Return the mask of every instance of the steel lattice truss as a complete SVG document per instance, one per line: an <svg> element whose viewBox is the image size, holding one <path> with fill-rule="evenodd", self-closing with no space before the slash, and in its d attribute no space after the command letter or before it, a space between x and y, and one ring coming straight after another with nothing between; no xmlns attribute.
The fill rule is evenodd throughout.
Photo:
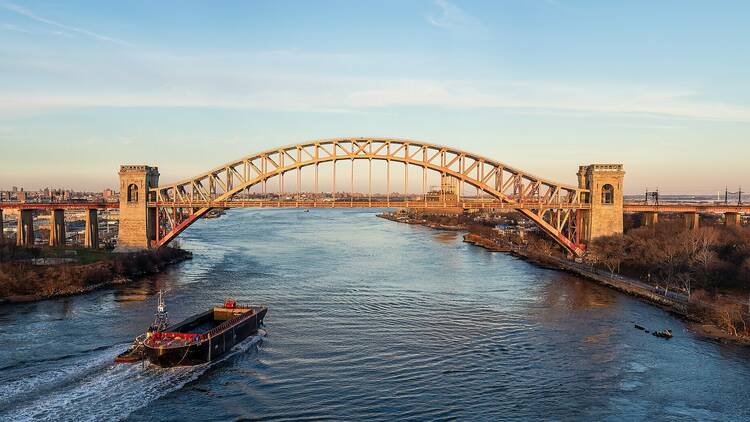
<svg viewBox="0 0 750 422"><path fill-rule="evenodd" d="M237 199L238 194L255 185L262 184L264 193L269 179L277 177L279 191L284 193L284 175L296 173L298 190L300 185L301 168L314 165L314 187L318 192L318 170L320 164L333 162L333 191L335 196L336 184L336 160L369 160L369 183L371 195L372 177L372 160L387 161L387 191L391 192L391 162L404 163L403 183L408 186L409 166L421 168L423 172L422 184L424 192L428 171L433 171L479 189L493 199L488 201L462 202L458 205L466 208L491 207L516 209L532 220L545 232L569 251L578 255L584 252L578 238L578 227L581 221L580 210L590 208L585 199L586 190L544 179L485 157L448 147L408 140L359 138L322 140L287 146L244 157L192 178L150 189L149 208L157 208L157 246L165 245L190 225L213 208L270 206L327 207L347 206L362 207L427 206L426 202L413 201L403 202L392 201L390 197L383 201L350 202L298 201L250 201Z"/></svg>

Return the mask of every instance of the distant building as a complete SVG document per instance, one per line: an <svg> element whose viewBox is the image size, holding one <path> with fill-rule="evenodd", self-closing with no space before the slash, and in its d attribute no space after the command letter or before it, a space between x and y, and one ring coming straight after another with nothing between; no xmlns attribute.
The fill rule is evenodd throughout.
<svg viewBox="0 0 750 422"><path fill-rule="evenodd" d="M426 200L429 202L451 202L453 203L458 202L458 196L456 186L456 180L449 176L443 176L441 179L441 186L438 188L432 188L426 195Z"/></svg>

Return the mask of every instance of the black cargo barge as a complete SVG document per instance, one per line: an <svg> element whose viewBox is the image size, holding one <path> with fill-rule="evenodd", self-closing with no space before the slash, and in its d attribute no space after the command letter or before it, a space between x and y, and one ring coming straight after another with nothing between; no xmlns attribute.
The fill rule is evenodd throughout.
<svg viewBox="0 0 750 422"><path fill-rule="evenodd" d="M163 367L181 366L201 364L215 360L238 343L257 332L267 312L267 306L244 306L238 305L233 301L228 301L222 306L216 307L159 331L149 332L142 344L143 357L153 364Z"/></svg>

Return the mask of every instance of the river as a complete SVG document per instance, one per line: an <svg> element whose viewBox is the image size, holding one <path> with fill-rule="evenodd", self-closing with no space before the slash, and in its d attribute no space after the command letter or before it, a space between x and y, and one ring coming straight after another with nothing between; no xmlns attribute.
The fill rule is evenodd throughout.
<svg viewBox="0 0 750 422"><path fill-rule="evenodd" d="M750 403L746 400L750 379L750 350L705 340L687 331L681 321L662 310L574 276L536 267L516 258L465 244L458 233L439 231L377 219L373 210L232 210L219 219L199 221L179 238L183 247L194 252L194 259L149 279L80 296L32 303L0 306L0 420L227 420L250 419L275 420L330 419L430 420L453 419L653 420L657 419L750 420ZM113 365L111 359L151 322L158 289L164 289L170 318L175 321L232 297L239 301L269 304L265 334L249 338L221 360L201 367L162 369L133 365ZM674 339L660 339L633 328L634 322L651 329L674 329Z"/></svg>

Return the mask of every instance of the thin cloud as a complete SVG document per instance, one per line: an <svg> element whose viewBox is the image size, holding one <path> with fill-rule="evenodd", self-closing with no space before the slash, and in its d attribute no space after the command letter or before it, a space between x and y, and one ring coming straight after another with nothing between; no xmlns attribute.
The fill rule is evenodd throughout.
<svg viewBox="0 0 750 422"><path fill-rule="evenodd" d="M7 23L0 23L0 30L18 32L29 34L33 33L32 32L23 28L19 27L19 26Z"/></svg>
<svg viewBox="0 0 750 422"><path fill-rule="evenodd" d="M458 29L473 29L482 28L481 23L475 18L464 11L460 8L446 0L435 0L435 4L439 9L439 14L429 14L426 18L428 22L434 26L445 29L453 30Z"/></svg>
<svg viewBox="0 0 750 422"><path fill-rule="evenodd" d="M37 22L58 28L62 30L84 35L98 40L112 43L123 46L131 46L133 45L123 40L104 35L84 29L67 25L45 18L25 8L9 2L2 2L0 6L8 10L33 20ZM67 35L63 33L56 33L59 35Z"/></svg>
<svg viewBox="0 0 750 422"><path fill-rule="evenodd" d="M239 109L341 113L360 113L381 112L402 107L489 110L499 110L512 113L531 113L576 116L606 115L615 116L642 115L701 120L750 122L750 107L737 103L705 100L707 93L687 87L616 83L587 83L562 81L490 79L474 80L365 76L349 68L342 70L341 64L354 62L369 67L371 62L389 62L381 57L361 57L308 54L301 57L289 52L262 52L255 55L174 56L167 54L148 54L144 56L129 56L126 61L109 61L68 62L52 57L25 57L18 63L5 59L5 67L17 73L43 74L52 80L66 80L66 85L53 84L43 91L32 85L9 85L0 91L0 112L25 113L52 109L109 107L114 108L141 108L145 107Z"/></svg>
<svg viewBox="0 0 750 422"><path fill-rule="evenodd" d="M566 115L611 115L615 116L642 115L697 120L750 122L750 108L735 104L699 101L700 95L689 91L636 86L608 85L587 86L537 81L496 82L456 81L409 79L330 78L306 79L302 84L295 75L275 75L271 77L255 74L251 78L266 81L262 87L257 85L244 87L240 84L227 91L199 79L183 80L179 86L168 88L146 87L128 92L116 91L91 93L75 92L61 92L45 94L0 95L0 109L15 110L40 110L62 108L95 108L99 107L128 108L154 107L175 108L259 109L263 110L349 113L388 109L392 107L501 110L512 112Z"/></svg>

